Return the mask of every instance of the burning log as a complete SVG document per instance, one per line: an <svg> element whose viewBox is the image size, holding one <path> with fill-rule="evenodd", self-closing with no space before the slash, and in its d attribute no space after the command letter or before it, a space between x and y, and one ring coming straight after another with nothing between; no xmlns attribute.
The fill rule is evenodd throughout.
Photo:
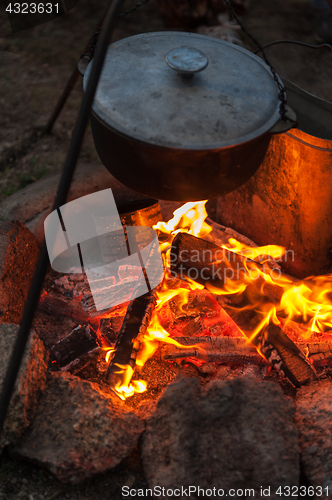
<svg viewBox="0 0 332 500"><path fill-rule="evenodd" d="M115 312L112 311L113 314L108 317L102 318L100 320L100 325L99 327L102 337L107 338L108 342L114 344L118 337L123 321L126 311L124 307L119 306L115 316Z"/></svg>
<svg viewBox="0 0 332 500"><path fill-rule="evenodd" d="M323 367L327 366L332 365L332 342L316 342L314 343L299 343L298 346L304 352L308 358L313 364L316 367Z"/></svg>
<svg viewBox="0 0 332 500"><path fill-rule="evenodd" d="M224 337L212 337L180 337L172 339L186 347L182 349L172 344L164 344L161 348L161 360L172 360L182 358L194 357L197 359L203 359L210 362L217 362L223 364L242 364L251 363L259 365L267 363L257 352L254 346L244 338ZM193 346L193 349L188 349L188 346Z"/></svg>
<svg viewBox="0 0 332 500"><path fill-rule="evenodd" d="M155 293L151 291L131 301L129 305L121 327L115 347L114 355L109 365L106 375L106 382L115 389L120 382L119 369L124 369L127 365L133 369L135 365L135 361L139 346L135 346L135 340L138 335L146 332L150 320L156 303L156 298Z"/></svg>
<svg viewBox="0 0 332 500"><path fill-rule="evenodd" d="M226 248L221 248L213 243L186 233L179 232L176 236L173 241L171 252L171 272L181 278L187 277L204 285L212 285L217 288L221 288L230 280L234 283L243 283L246 274L251 273L253 283L260 295L263 294L273 302L279 302L284 292L282 286L274 283L267 283L259 274L263 273L267 274L273 278L278 278L282 281L290 281L294 279L278 270L272 268L268 265L251 260Z"/></svg>
<svg viewBox="0 0 332 500"><path fill-rule="evenodd" d="M224 308L237 325L250 339L260 353L278 370L284 373L294 386L298 387L316 378L312 367L305 357L292 341L286 336L279 326L272 323L266 324L262 323L267 314L268 305L280 300L283 293L283 288L273 284L266 284L264 278L259 276L256 280L251 280L251 284L247 286L240 295L231 293L227 294L227 288L224 295L232 304L224 303ZM173 242L171 253L171 270L181 278L187 277L205 285L212 285L218 288L224 288L228 279L232 279L232 284L239 285L246 283L246 275L250 270L264 268L261 264L249 260L227 249L217 247L212 243L185 233L178 233ZM264 272L270 274L274 271L265 265ZM257 297L257 304L252 307L253 297Z"/></svg>
<svg viewBox="0 0 332 500"><path fill-rule="evenodd" d="M142 255L140 254L139 245L136 239L131 243L132 249L136 249L141 265L141 272L130 297L135 297L140 291L142 282L148 288L148 292L133 299L129 304L115 346L115 351L112 357L106 373L106 381L116 392L123 400L131 391L130 387L141 392L145 389L145 385L138 380L130 384L131 377L135 366L137 354L140 346L139 341L135 342L137 335L145 335L156 304L156 286L158 286L164 277L164 270L160 253L158 237L154 237L147 256L143 261Z"/></svg>
<svg viewBox="0 0 332 500"><path fill-rule="evenodd" d="M315 372L305 356L301 351L284 333L279 326L272 323L270 323L263 332L260 342L260 349L265 358L277 369L283 371L286 376L294 386L299 387L315 379L316 377Z"/></svg>
<svg viewBox="0 0 332 500"><path fill-rule="evenodd" d="M294 386L299 387L316 378L315 372L305 356L301 351L287 336L278 325L271 322L261 328L261 330L251 341L256 348L278 371L283 372ZM242 308L232 307L225 305L225 309L244 334L250 338L252 332L257 331L262 321L264 306L258 305L256 309L247 310ZM243 302L245 303L245 297Z"/></svg>
<svg viewBox="0 0 332 500"><path fill-rule="evenodd" d="M204 336L202 337L174 337L173 339L185 347L183 348L170 344L164 344L160 347L162 360L171 360L192 357L199 359L216 362L220 364L243 364L250 363L258 365L267 363L262 356L258 354L256 348L243 337L218 337ZM302 359L304 355L315 368L324 367L332 366L332 342L314 342L310 343L300 342L288 347L290 349L297 348L296 355L300 349ZM278 330L278 339L280 339L280 333ZM193 346L193 349L188 349L188 346ZM278 340L273 341L278 343Z"/></svg>
<svg viewBox="0 0 332 500"><path fill-rule="evenodd" d="M100 315L113 308L109 306L113 299L120 296L128 296L133 290L137 280L129 277L124 279L121 283L116 283L112 280L109 280L109 283L103 283L103 287L92 295L89 287L82 291L81 303L84 311L92 318ZM96 311L95 302L97 302L100 306L100 310ZM104 302L105 308L101 307Z"/></svg>

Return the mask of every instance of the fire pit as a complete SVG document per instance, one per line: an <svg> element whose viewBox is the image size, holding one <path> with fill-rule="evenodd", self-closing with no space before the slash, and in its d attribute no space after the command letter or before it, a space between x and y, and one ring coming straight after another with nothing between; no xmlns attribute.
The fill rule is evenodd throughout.
<svg viewBox="0 0 332 500"><path fill-rule="evenodd" d="M158 288L139 300L97 314L84 298L88 284L83 275L51 272L48 276L34 326L50 352L49 374L45 392L41 398L30 428L18 442L14 452L48 467L62 482L75 482L112 467L126 456L144 430L143 419L147 426L141 442L141 457L149 486L174 487L199 484L207 489L210 480L220 489L252 487L258 494L261 483L277 491L277 483L283 487L287 484L299 485L297 434L292 419L294 408L282 392L294 397L300 385L297 419L301 439L306 440L305 412L317 411L305 406L312 396L310 388L324 387L324 398L329 398L329 366L331 362L329 310L329 276L299 281L281 272L277 262L283 252L279 246L259 247L245 237L206 218L205 202L186 204L175 212L171 220L155 224L166 266L164 282ZM228 447L224 433L220 433L220 446L215 447L216 461L209 481L203 469L208 460L206 444L217 437L217 429L229 427L253 433L254 440L266 439L275 450L274 461L280 472L271 475L271 464L264 470L258 465L271 451L270 444L257 457L254 468L262 473L263 479L236 479L222 458L224 446ZM227 453L232 467L248 475L251 465L245 461L241 464L240 454L250 455L233 436L233 450ZM185 444L190 442L189 433L198 433L197 465L193 463ZM111 435L116 447L102 437L111 421L113 428ZM129 356L129 363L121 364L116 361L117 349ZM163 432L168 428L178 443L169 444ZM168 480L164 467L168 455L172 479ZM197 481L192 474L199 462L203 467ZM304 451L301 459L309 463L310 452ZM84 459L85 448L90 447L91 458ZM126 340L127 351L123 351L121 336ZM181 457L181 469L176 466L176 456ZM226 473L217 480L221 465ZM221 427L212 423L216 419L223 423ZM177 438L177 433L184 433L187 438ZM125 422L130 422L131 431L126 430ZM250 440L248 448L257 446ZM283 438L289 442L284 449Z"/></svg>
<svg viewBox="0 0 332 500"><path fill-rule="evenodd" d="M260 365L269 362L294 385L298 387L316 378L316 372L322 374L324 364L328 363L329 349L326 344L326 359L318 360L316 355L319 342L328 342L331 328L330 312L332 306L329 296L331 284L331 275L310 278L300 281L283 273L277 263L285 251L277 246L260 247L250 246L231 237L224 228L210 221L211 226L205 222L206 214L204 202L187 204L176 211L173 218L166 223L160 222L154 228L158 230L166 268L164 280L158 288L131 302L125 315L123 305L119 310L96 313L89 317L90 309L83 294L82 280L78 284L75 275L55 280L55 287L81 299L88 318L93 322L99 344L107 350L107 360L110 364L106 380L122 399L147 389L143 381L130 384L135 367L140 370L163 342L167 345L162 350L162 359L189 359L198 369L209 360L212 374L212 361L218 364L237 363L251 358ZM101 326L105 327L103 320L108 319L110 324L119 316L123 318L114 349L105 347ZM51 307L53 298L46 294L42 300L42 308ZM66 363L61 358L64 349L57 350L58 360L63 367ZM221 341L226 330L229 343Z"/></svg>

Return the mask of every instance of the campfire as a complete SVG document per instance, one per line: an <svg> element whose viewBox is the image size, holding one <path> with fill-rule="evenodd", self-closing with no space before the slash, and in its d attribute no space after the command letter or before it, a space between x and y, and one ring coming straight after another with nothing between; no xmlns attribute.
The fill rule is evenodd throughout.
<svg viewBox="0 0 332 500"><path fill-rule="evenodd" d="M315 379L329 362L329 347L332 303L331 298L332 275L326 275L298 280L282 272L279 264L285 258L292 258L291 253L276 245L257 247L230 236L222 227L208 219L204 202L187 203L177 210L168 222L159 222L153 227L158 233L164 264L164 279L157 288L131 302L85 318L90 323L99 343L106 352L107 371L106 380L115 393L123 400L135 394L147 391L147 382L137 378L145 363L160 349L160 355L163 360L185 360L199 368L209 362L220 364L265 363L271 365L297 387ZM111 344L102 333L102 321L121 318L126 311L118 337ZM81 282L75 285L74 296L81 301L91 315L91 302L87 305Z"/></svg>
<svg viewBox="0 0 332 500"><path fill-rule="evenodd" d="M178 457L183 455L184 471L177 484L186 484L188 471L195 471L190 460L197 454L185 448L193 436L197 436L198 471L201 463L210 464L211 445L218 455L215 465L214 480L223 487L239 484L232 470L246 470L250 476L253 461L243 462L243 447L240 428L251 436L245 456L250 458L254 447L257 453L255 469L261 474L263 461L274 452L273 460L285 475L285 484L298 484L298 442L307 448L301 455L309 466L305 473L310 476L312 459L311 450L317 441L316 435L326 430L319 420L308 428L308 434L315 428L315 434L306 442L307 419L316 419L316 407L327 404L330 383L328 375L332 359L329 316L330 307L330 275L299 280L284 274L280 267L283 258L291 258L291 254L278 246L259 247L242 235L209 219L203 202L185 204L167 221L154 224L164 262L164 278L156 288L123 304L100 311L93 307L91 291L86 277L83 273L62 274L53 270L48 274L34 324L34 330L20 383L22 388L29 379L29 400L20 392L13 422L20 422L19 431L11 426L5 435L8 443L13 443L19 455L47 467L61 481L74 483L114 467L127 457L138 443L142 443L140 455L149 485L167 484L164 467L170 452L173 470L177 471ZM103 293L114 293L113 287L131 277L134 284L137 280L138 269L121 269L117 283L109 282ZM17 326L4 324L2 335L7 350L15 338ZM267 464L264 478L252 482L244 479L240 486L270 484L271 467ZM299 439L294 421L294 404L286 395L296 398ZM33 407L37 408L27 429L26 413ZM164 436L169 425L178 441ZM224 450L230 435L232 444L226 456ZM209 484L202 467L203 484ZM230 452L232 456L230 463L223 462ZM156 449L160 450L159 463L155 459ZM220 431L231 425L230 434ZM194 472L189 485L197 481ZM222 478L219 470L228 470ZM280 484L278 475L272 484ZM149 258L144 264L149 272Z"/></svg>

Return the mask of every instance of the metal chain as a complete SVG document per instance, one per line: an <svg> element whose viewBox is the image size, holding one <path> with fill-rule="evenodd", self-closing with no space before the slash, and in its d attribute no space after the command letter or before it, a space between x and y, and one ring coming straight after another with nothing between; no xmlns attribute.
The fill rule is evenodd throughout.
<svg viewBox="0 0 332 500"><path fill-rule="evenodd" d="M86 56L88 56L90 60L93 58L96 47L100 32L101 32L102 28L99 28L92 36L91 42L88 53L82 54L81 57Z"/></svg>
<svg viewBox="0 0 332 500"><path fill-rule="evenodd" d="M328 49L332 52L332 45L327 43L324 43L316 45L311 44L290 39L283 39L279 40L276 40L268 43L261 47L264 49L274 45L281 44L293 44L306 47L308 48L317 49ZM258 54L259 53L261 49L256 49L258 50L255 50L254 54Z"/></svg>
<svg viewBox="0 0 332 500"><path fill-rule="evenodd" d="M280 107L279 109L282 121L287 121L288 119L286 115L286 106L287 102L286 95L286 90L285 88L279 79L274 68L268 59L265 53L264 49L254 36L249 33L246 29L241 21L235 12L235 11L229 0L223 0L229 10L231 14L235 19L244 33L251 39L262 53L263 58L265 62L269 67L273 77L279 90L278 94L278 98L280 101Z"/></svg>
<svg viewBox="0 0 332 500"><path fill-rule="evenodd" d="M90 61L93 58L96 47L98 41L99 35L102 29L102 25L92 36L91 42L88 53L85 53L81 54L81 59L84 57L88 57ZM124 16L134 12L135 11L140 7L148 3L151 0L142 0L142 1L138 3L133 7L119 14L118 13L118 17L124 17Z"/></svg>
<svg viewBox="0 0 332 500"><path fill-rule="evenodd" d="M135 11L140 7L148 3L151 0L143 0L142 2L138 3L132 8L125 11L119 14L118 13L118 17L122 17Z"/></svg>

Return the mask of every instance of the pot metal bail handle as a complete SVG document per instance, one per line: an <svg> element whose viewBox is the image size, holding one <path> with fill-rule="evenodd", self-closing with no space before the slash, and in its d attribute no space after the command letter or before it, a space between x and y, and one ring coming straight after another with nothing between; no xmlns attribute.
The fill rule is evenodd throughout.
<svg viewBox="0 0 332 500"><path fill-rule="evenodd" d="M190 47L183 46L173 49L167 53L166 58L167 64L181 76L187 78L193 77L194 73L200 72L206 68L209 62L208 56L203 52L197 49Z"/></svg>

